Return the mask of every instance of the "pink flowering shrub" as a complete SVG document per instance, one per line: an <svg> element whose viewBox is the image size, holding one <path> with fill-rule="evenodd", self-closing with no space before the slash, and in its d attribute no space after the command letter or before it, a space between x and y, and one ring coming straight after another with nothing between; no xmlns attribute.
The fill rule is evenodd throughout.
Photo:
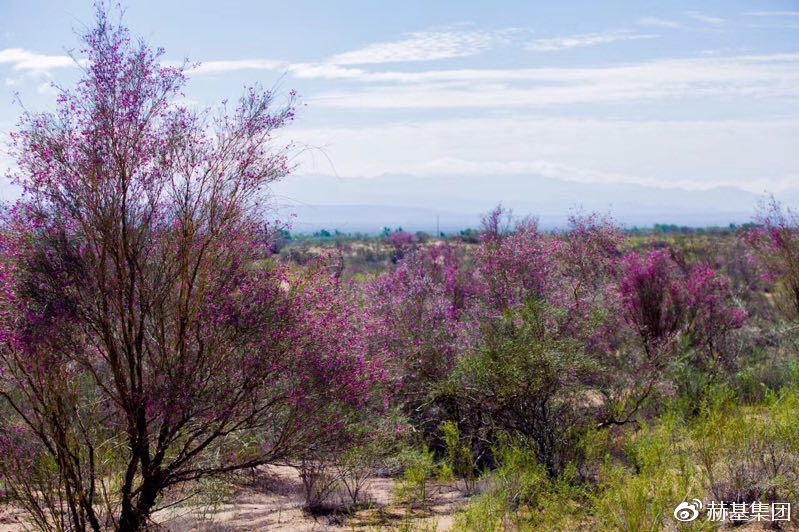
<svg viewBox="0 0 799 532"><path fill-rule="evenodd" d="M751 259L760 273L761 280L773 290L775 296L771 301L787 318L794 321L799 319L799 215L792 210L784 207L773 199L763 206L755 220L757 226L747 231L744 237L752 252Z"/></svg>
<svg viewBox="0 0 799 532"><path fill-rule="evenodd" d="M205 477L297 457L312 447L337 447L349 443L348 423L379 414L386 406L377 386L384 380L379 358L365 348L364 320L349 293L323 268L300 275L273 264L259 204L264 188L289 171L285 151L272 146L272 133L293 120L293 95L280 107L271 93L250 88L234 107L223 106L216 116L176 104L185 81L183 68L162 65L162 53L131 39L126 29L114 25L100 6L95 24L84 37L85 72L75 89L59 92L55 113L25 114L13 140L20 170L14 177L25 192L20 202L4 214L0 237L0 393L4 413L0 467L11 491L41 528L142 530L170 488ZM22 455L14 450L24 440L34 454Z"/></svg>
<svg viewBox="0 0 799 532"><path fill-rule="evenodd" d="M688 330L693 345L715 363L724 363L725 350L730 347L724 343L731 331L741 328L745 323L748 315L747 311L732 301L729 280L706 265L700 264L693 266L686 281L687 301L689 312L689 325Z"/></svg>
<svg viewBox="0 0 799 532"><path fill-rule="evenodd" d="M567 375L550 382L553 371L545 371L544 361L554 367L566 367L580 358L579 340L592 336L589 325L595 325L599 308L597 292L611 281L620 239L613 225L594 219L574 219L575 231L565 235L540 232L534 220L525 220L513 226L503 226L507 214L500 208L487 215L478 247L471 253L461 244L444 244L416 251L401 261L396 269L378 278L369 288L370 312L378 323L375 340L387 346L400 387L398 393L403 410L417 426L432 438L444 420L456 420L466 444L485 460L490 458L490 435L498 423L508 430L509 414L525 412L513 425L532 436L528 429L548 419L547 432L554 429L568 409L557 407L548 414L540 409L509 410L510 402L499 404L478 398L507 396L509 401L525 404L523 383L543 379L541 400L559 402L558 395L587 376L573 367ZM559 460L551 453L560 453L559 436L550 433L541 441L541 457L554 471ZM501 394L495 387L501 379L490 379L478 368L490 366L494 376L516 374L518 378L508 380ZM517 332L527 338L539 338L542 346L502 339ZM528 327L544 327L550 332L545 338L527 335ZM500 352L488 345L502 345Z"/></svg>
<svg viewBox="0 0 799 532"><path fill-rule="evenodd" d="M606 340L595 345L594 354L601 361L605 376L598 388L604 398L600 414L603 424L620 424L632 419L657 388L668 383L678 361L684 359L693 367L703 372L716 373L722 369L729 370L732 362L724 348L732 331L742 326L747 314L733 302L727 279L704 264L687 265L676 260L672 251L665 249L657 249L644 253L631 253L621 258L617 271L617 280L613 288L618 297L606 299L607 319L596 334Z"/></svg>
<svg viewBox="0 0 799 532"><path fill-rule="evenodd" d="M516 224L512 231L503 232L496 230L504 211L496 210L487 217L481 243L475 255L477 281L481 296L475 300L501 314L504 310L521 307L533 300L541 300L563 311L555 325L565 334L582 336L590 332L586 327L602 301L607 297L606 291L617 267L623 242L619 230L609 221L597 216L572 217L570 230L560 234L549 234L539 231L535 220L527 219Z"/></svg>
<svg viewBox="0 0 799 532"><path fill-rule="evenodd" d="M400 401L409 415L421 417L416 421L421 425L429 424L437 428L438 419L427 419L427 413L416 408L428 401L431 388L449 374L472 331L467 327L468 319L467 311L475 294L471 274L464 266L460 249L447 243L420 249L402 260L394 271L380 276L366 287L366 296L368 318L372 323L369 334L372 349L384 352L391 365L391 370Z"/></svg>
<svg viewBox="0 0 799 532"><path fill-rule="evenodd" d="M641 344L648 357L654 357L658 349L670 343L686 324L685 318L688 310L687 294L684 289L682 273L667 250L654 250L643 256L636 253L628 254L623 260L623 268L619 283L621 306L624 318L641 340Z"/></svg>
<svg viewBox="0 0 799 532"><path fill-rule="evenodd" d="M556 289L552 282L557 266L554 259L562 243L558 240L551 238L539 231L535 220L531 219L525 220L516 225L513 231L504 232L498 229L498 219L503 216L503 211L499 209L489 214L484 221L484 228L481 238L481 242L475 255L476 273L481 293L481 304L500 313L506 309L521 305L531 299L546 299L551 297Z"/></svg>
<svg viewBox="0 0 799 532"><path fill-rule="evenodd" d="M388 235L385 240L385 243L392 248L391 260L395 263L402 258L416 246L418 242L417 238L413 235L404 231L398 230Z"/></svg>
<svg viewBox="0 0 799 532"><path fill-rule="evenodd" d="M680 265L674 259L670 251L659 248L642 256L634 252L624 257L619 285L623 317L636 333L647 356L653 357L659 349L670 344L680 334L690 334L694 346L714 351L714 343L727 332L741 327L746 317L746 312L732 304L728 280L706 265Z"/></svg>
<svg viewBox="0 0 799 532"><path fill-rule="evenodd" d="M296 429L308 432L309 447L319 450L345 451L355 445L363 445L368 435L359 429L364 425L378 425L391 405L392 395L388 372L385 366L386 354L382 349L372 349L369 342L373 325L367 312L363 311L358 293L337 276L335 268L324 260L292 277L288 287L297 313L291 328L293 360L299 366L293 371L301 376L292 397L296 407L304 411L304 426Z"/></svg>

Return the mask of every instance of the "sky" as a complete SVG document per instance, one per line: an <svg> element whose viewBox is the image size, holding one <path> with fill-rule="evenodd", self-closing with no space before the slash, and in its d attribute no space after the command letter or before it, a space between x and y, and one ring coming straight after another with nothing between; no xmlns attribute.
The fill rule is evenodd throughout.
<svg viewBox="0 0 799 532"><path fill-rule="evenodd" d="M799 1L500 1L494 2L430 1L295 1L291 2L132 0L126 4L125 21L134 33L165 49L167 61L192 60L201 64L190 71L186 97L191 105L204 106L240 94L244 86L257 83L283 94L295 88L302 98L297 120L283 135L299 147L294 154L295 173L276 196L304 207L320 204L374 205L376 198L358 193L363 178L386 184L385 204L403 180L421 187L458 186L458 179L467 180L477 199L490 195L493 180L502 179L506 197L490 198L514 202L514 187L534 195L538 181L566 183L568 190L607 191L610 196L633 187L643 187L656 202L659 190L692 192L733 189L753 196L766 193L799 198ZM67 53L78 46L77 34L93 17L89 1L0 0L0 147L20 114L16 92L27 109L49 110L55 97L50 83L70 84L78 73ZM724 210L727 194L708 194L708 210ZM0 183L0 196L14 198L14 187ZM470 211L491 207L469 202ZM14 163L0 154L0 167ZM414 207L412 197L402 205Z"/></svg>

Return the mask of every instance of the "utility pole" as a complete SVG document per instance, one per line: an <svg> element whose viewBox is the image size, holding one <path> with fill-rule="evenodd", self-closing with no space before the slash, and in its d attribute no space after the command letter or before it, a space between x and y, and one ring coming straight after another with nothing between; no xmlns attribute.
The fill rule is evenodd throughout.
<svg viewBox="0 0 799 532"><path fill-rule="evenodd" d="M436 238L438 238L441 236L440 229L440 217L438 214L436 217L436 229L437 227L436 234Z"/></svg>

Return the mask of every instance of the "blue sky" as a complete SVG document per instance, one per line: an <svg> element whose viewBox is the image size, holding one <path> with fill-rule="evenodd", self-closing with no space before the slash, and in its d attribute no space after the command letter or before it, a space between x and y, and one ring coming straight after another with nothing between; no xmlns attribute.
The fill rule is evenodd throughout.
<svg viewBox="0 0 799 532"><path fill-rule="evenodd" d="M489 183L494 176L533 176L584 183L703 190L724 185L754 193L796 191L799 184L799 1L541 2L359 2L129 1L125 20L134 32L167 49L167 59L189 58L203 64L191 74L186 98L200 106L239 94L243 85L257 82L284 91L297 88L303 103L297 123L284 133L304 148L296 156L298 178L287 193L300 202L325 202L301 186L303 175L335 175L338 180L402 174L432 180L462 175ZM91 19L91 4L85 1L0 0L0 143L20 113L11 96L19 91L27 108L46 109L53 100L50 81L68 83L76 74L64 51L77 45L76 30ZM365 201L352 186L354 196L339 201L357 204ZM5 183L2 192L8 198L14 194Z"/></svg>

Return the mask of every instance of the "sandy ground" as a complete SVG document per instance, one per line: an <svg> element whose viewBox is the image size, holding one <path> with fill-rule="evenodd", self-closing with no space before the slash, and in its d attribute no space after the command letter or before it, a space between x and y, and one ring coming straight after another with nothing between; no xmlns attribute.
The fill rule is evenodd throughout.
<svg viewBox="0 0 799 532"><path fill-rule="evenodd" d="M468 501L455 484L447 485L430 481L430 503L426 509L411 509L393 502L395 480L390 478L370 478L365 497L367 507L353 514L340 513L312 516L303 511L302 485L296 469L285 466L260 469L251 476L245 475L234 486L231 494L223 498L221 503L212 506L182 505L158 512L153 518L165 530L177 532L199 531L212 532L235 531L289 531L296 532L335 530L389 530L399 528L414 530L451 530L453 523L453 515ZM8 512L0 517L0 532L18 532L26 529L19 521L20 513ZM341 492L330 497L334 501L345 496Z"/></svg>
<svg viewBox="0 0 799 532"><path fill-rule="evenodd" d="M448 530L452 527L453 515L468 501L454 485L447 485L431 482L429 507L424 510L418 509L410 510L406 507L393 503L395 480L390 478L371 478L366 491L367 508L350 515L343 513L332 513L328 515L312 516L303 511L302 485L296 469L289 467L271 467L258 471L255 481L237 487L235 494L226 502L203 512L197 512L197 508L184 508L173 511L171 515L156 515L156 519L171 531L180 532L192 530L217 531L245 531L266 530L303 532L308 531L366 529L376 530L396 528L411 523L412 529L429 530ZM346 494L341 493L332 495L331 500L343 500Z"/></svg>

